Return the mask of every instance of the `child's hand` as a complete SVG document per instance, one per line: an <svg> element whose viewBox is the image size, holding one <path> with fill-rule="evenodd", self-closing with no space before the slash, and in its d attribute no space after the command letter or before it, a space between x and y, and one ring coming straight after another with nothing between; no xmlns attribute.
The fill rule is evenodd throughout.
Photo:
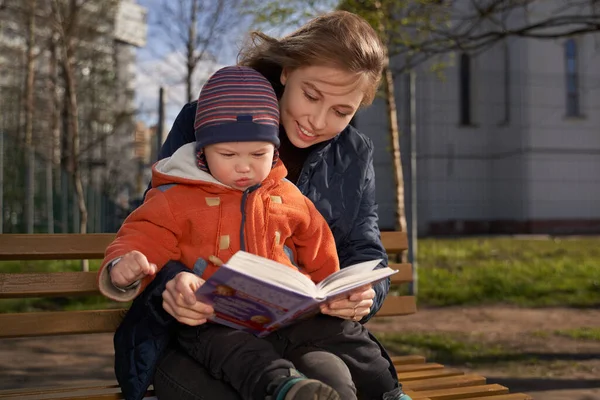
<svg viewBox="0 0 600 400"><path fill-rule="evenodd" d="M148 275L154 275L157 271L157 267L154 263L149 263L145 255L138 251L135 250L125 254L111 269L110 274L111 281L114 285L121 288L124 288L141 279Z"/></svg>

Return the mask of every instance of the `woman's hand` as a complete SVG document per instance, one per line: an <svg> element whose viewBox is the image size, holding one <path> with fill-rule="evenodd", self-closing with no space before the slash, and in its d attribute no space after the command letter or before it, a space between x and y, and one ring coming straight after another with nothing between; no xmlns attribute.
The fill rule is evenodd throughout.
<svg viewBox="0 0 600 400"><path fill-rule="evenodd" d="M193 273L181 272L166 284L166 289L162 292L163 304L163 308L179 322L191 326L196 326L201 325L207 322L208 317L214 314L214 310L211 306L197 300L195 296L195 292L205 281Z"/></svg>
<svg viewBox="0 0 600 400"><path fill-rule="evenodd" d="M350 293L348 297L344 299L340 299L321 305L321 312L328 315L350 320L359 321L365 316L369 314L375 296L375 292L370 284L356 289Z"/></svg>

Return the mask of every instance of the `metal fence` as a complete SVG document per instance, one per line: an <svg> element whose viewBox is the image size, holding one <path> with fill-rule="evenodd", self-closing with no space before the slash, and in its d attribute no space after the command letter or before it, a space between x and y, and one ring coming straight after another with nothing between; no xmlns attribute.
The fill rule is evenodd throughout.
<svg viewBox="0 0 600 400"><path fill-rule="evenodd" d="M53 168L46 157L35 151L34 186L34 211L33 215L34 233L79 233L80 215L75 188L70 175L64 168ZM26 191L26 168L24 147L19 145L15 137L0 130L0 233L27 233L25 217ZM118 204L98 187L90 185L91 173L84 177L88 183L84 184L85 201L88 214L87 231L91 233L108 232L116 232L129 211L129 207Z"/></svg>

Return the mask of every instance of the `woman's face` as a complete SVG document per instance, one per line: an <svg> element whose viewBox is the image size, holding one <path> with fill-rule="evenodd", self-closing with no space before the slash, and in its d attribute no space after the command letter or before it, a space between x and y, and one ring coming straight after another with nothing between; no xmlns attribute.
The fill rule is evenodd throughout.
<svg viewBox="0 0 600 400"><path fill-rule="evenodd" d="M280 106L281 122L292 144L297 147L304 148L330 139L337 135L347 126L359 107L363 99L366 79L363 75L349 72L343 69L327 66L309 66L292 69L283 69L281 76L281 82L285 87L283 95L280 100Z"/></svg>

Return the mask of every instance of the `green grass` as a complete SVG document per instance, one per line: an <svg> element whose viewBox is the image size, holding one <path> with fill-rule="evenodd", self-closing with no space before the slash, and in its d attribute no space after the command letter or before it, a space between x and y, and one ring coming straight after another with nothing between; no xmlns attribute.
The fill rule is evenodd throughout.
<svg viewBox="0 0 600 400"><path fill-rule="evenodd" d="M555 335L571 338L577 340L581 340L600 341L600 328L584 327L582 328L571 329L565 330L559 330L554 332Z"/></svg>
<svg viewBox="0 0 600 400"><path fill-rule="evenodd" d="M420 306L486 305L501 304L531 307L562 306L571 307L591 307L600 305L600 238L546 239L516 239L505 237L491 238L423 239L419 240L418 259L419 286L418 299ZM59 306L68 307L102 307L102 298L89 300L73 299L67 301L58 299L50 300L33 299L0 301L0 312L8 312L14 309L52 309ZM80 271L80 261L52 261L18 262L0 262L0 272ZM91 271L98 270L100 260L92 260L90 264Z"/></svg>
<svg viewBox="0 0 600 400"><path fill-rule="evenodd" d="M597 368L593 359L579 360L576 354L559 357L551 352L547 353L529 352L518 346L504 347L496 343L492 343L483 335L452 332L438 333L408 332L406 333L377 333L377 337L391 354L417 354L426 356L427 361L464 367L490 369L501 371L512 376L563 377L567 374L579 373L592 374L596 372ZM549 336L554 333L542 331Z"/></svg>
<svg viewBox="0 0 600 400"><path fill-rule="evenodd" d="M81 262L78 260L53 260L49 261L0 261L0 273L21 273L44 272L54 272L77 271L81 271ZM101 260L89 260L89 267L90 271L97 271L100 266Z"/></svg>
<svg viewBox="0 0 600 400"><path fill-rule="evenodd" d="M28 312L35 311L50 311L73 310L95 309L120 308L125 305L110 301L101 295L96 296L74 297L35 298L15 299L0 299L0 313ZM73 260L67 261L0 261L0 273L11 273L54 272L77 271L81 270L81 261ZM90 260L89 266L91 271L97 271L100 265L101 260Z"/></svg>
<svg viewBox="0 0 600 400"><path fill-rule="evenodd" d="M442 363L457 364L483 364L512 360L521 356L516 353L497 344L486 343L479 338L457 333L410 333L378 333L377 337L392 354L417 354L424 355L429 359Z"/></svg>
<svg viewBox="0 0 600 400"><path fill-rule="evenodd" d="M419 285L418 299L420 305L440 306L494 304L508 304L533 307L556 306L587 307L600 305L600 238L550 239L546 240L499 238L462 239L423 239L419 241L418 260Z"/></svg>

